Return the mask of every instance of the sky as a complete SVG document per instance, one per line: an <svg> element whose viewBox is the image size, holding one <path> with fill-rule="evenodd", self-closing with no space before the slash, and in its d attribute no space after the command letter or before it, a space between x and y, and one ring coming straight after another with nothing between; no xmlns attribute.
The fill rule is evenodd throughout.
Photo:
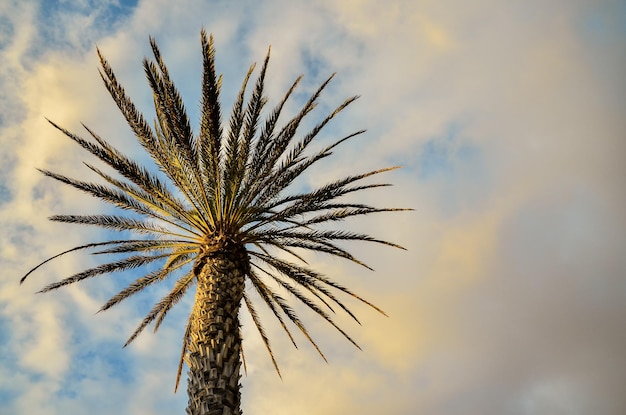
<svg viewBox="0 0 626 415"><path fill-rule="evenodd" d="M183 414L187 399L185 389L172 393L180 343L192 298L186 298L172 311L156 335L148 330L126 349L120 348L167 286L157 287L104 313L95 314L101 304L134 277L132 273L105 276L44 295L34 293L47 284L98 262L91 255L70 255L46 265L20 286L19 278L37 263L63 250L111 235L47 221L51 214L103 212L109 208L39 174L36 167L94 180L82 163L91 159L46 122L46 118L79 133L82 122L134 157L146 159L99 79L96 45L108 59L128 93L149 119L155 115L140 60L149 53L148 35L154 36L193 119L197 121L201 66L200 31L202 27L215 36L218 71L224 74L223 107L227 113L250 63L261 62L271 44L271 57L266 84L270 103L277 101L297 75L306 75L300 90L287 110L296 111L298 103L329 74L337 72L311 122L350 95L362 96L319 136L319 146L353 130L368 129L367 134L347 144L305 178L309 185L319 185L340 176L397 164L404 167L385 176L395 186L362 194L362 201L380 206L409 207L415 211L343 222L345 229L364 231L403 245L408 251L357 243L351 249L375 269L375 273L322 255L313 257L315 267L383 308L389 317L352 302L363 326L339 317L339 322L364 350L358 350L311 313L303 317L330 361L326 364L301 337L296 351L269 315L263 314L283 377L277 376L256 331L244 317L244 347L248 369L241 382L244 414L378 415L581 414L619 415L626 413L626 197L624 157L626 153L626 3L622 0L431 1L317 0L304 1L138 0L3 0L0 9L0 414Z"/></svg>

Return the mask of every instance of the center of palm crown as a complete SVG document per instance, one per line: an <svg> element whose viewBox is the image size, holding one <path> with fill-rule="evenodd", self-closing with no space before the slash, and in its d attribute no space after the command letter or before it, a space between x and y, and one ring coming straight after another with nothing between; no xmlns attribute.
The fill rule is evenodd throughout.
<svg viewBox="0 0 626 415"><path fill-rule="evenodd" d="M205 260L210 259L215 259L220 258L229 260L240 266L247 268L247 264L249 263L248 254L243 244L232 235L225 234L224 232L214 232L204 236L198 260L196 265L204 264Z"/></svg>

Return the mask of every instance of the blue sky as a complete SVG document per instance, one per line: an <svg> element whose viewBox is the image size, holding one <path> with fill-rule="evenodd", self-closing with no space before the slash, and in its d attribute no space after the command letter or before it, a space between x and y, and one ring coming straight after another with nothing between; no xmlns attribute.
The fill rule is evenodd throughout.
<svg viewBox="0 0 626 415"><path fill-rule="evenodd" d="M166 1L10 0L0 5L0 409L9 414L182 414L187 403L184 389L175 395L173 387L183 325L193 298L186 298L176 307L156 335L148 331L126 350L120 347L166 287L156 287L108 312L95 315L100 305L134 276L115 274L42 296L33 294L44 285L95 263L96 257L72 255L49 264L19 287L19 276L43 259L76 245L104 237L96 231L52 223L45 218L56 213L102 212L106 207L44 178L35 168L45 168L82 178L90 173L81 163L90 159L46 123L45 117L77 132L82 122L139 159L146 160L105 90L97 72L96 45L100 48L143 113L152 118L151 98L140 60L149 53L148 35L155 36L193 119L197 119L201 67L199 32L203 26L216 37L218 70L224 74L223 103L227 112L251 61L261 62L270 44L273 50L266 84L271 105L302 72L306 77L289 111L330 73L338 72L311 121L353 94L362 97L327 128L319 143L366 127L362 138L345 144L300 184L313 187L341 175L397 164L405 167L385 177L395 185L364 196L370 204L413 207L413 213L345 223L346 228L364 230L408 247L408 252L358 245L352 249L377 269L373 274L319 255L311 259L318 268L387 310L388 319L356 304L363 327L343 319L339 321L364 349L359 352L314 316L304 314L330 361L326 365L302 338L296 351L271 320L266 323L284 376L280 381L254 328L243 325L248 373L243 379L244 414L491 414L624 414L626 402L621 386L626 383L626 336L622 327L626 316L626 193L624 182L626 82L626 1L592 0L439 2L345 0L237 2L197 0Z"/></svg>

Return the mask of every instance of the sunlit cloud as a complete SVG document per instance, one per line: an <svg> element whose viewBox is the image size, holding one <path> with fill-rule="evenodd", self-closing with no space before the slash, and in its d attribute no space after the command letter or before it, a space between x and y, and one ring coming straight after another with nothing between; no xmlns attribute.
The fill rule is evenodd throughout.
<svg viewBox="0 0 626 415"><path fill-rule="evenodd" d="M341 316L337 320L364 349L357 350L323 322L305 315L330 363L324 363L305 339L296 338L300 349L296 351L269 315L267 326L284 378L276 376L259 336L244 317L245 351L249 373L243 377L244 414L411 414L416 413L623 414L626 404L619 386L626 382L625 292L626 196L623 179L625 85L624 4L615 1L579 2L434 2L318 1L289 5L284 2L216 2L196 0L175 3L160 1L130 1L1 2L0 9L0 257L3 271L0 287L0 406L11 413L163 414L184 411L185 390L172 394L184 320L193 299L184 299L156 335L147 331L125 350L120 347L165 289L156 288L105 313L96 314L98 307L133 277L116 274L50 294L33 294L45 284L96 263L97 258L74 254L50 263L19 286L18 278L39 262L67 248L100 238L97 230L72 228L47 221L50 214L94 212L109 208L41 176L35 168L46 168L82 178L90 173L81 163L90 157L46 122L46 117L82 135L82 122L139 159L146 159L102 85L97 70L96 46L104 53L136 104L151 118L152 97L144 78L140 59L149 54L148 35L154 35L191 114L197 118L201 66L199 32L203 26L216 37L218 68L224 75L224 108L226 113L250 62L260 62L271 45L268 91L271 103L303 72L306 77L297 102L333 72L338 72L315 114L321 114L355 93L362 97L327 128L321 140L330 140L366 127L369 132L342 147L307 178L310 184L322 184L337 176L392 165L404 166L379 178L395 185L366 195L365 203L415 208L415 212L375 216L371 220L346 222L346 226L403 244L408 252L372 245L354 245L355 254L377 270L373 272L321 256L312 257L313 264L384 309L389 318L355 302L362 325Z"/></svg>

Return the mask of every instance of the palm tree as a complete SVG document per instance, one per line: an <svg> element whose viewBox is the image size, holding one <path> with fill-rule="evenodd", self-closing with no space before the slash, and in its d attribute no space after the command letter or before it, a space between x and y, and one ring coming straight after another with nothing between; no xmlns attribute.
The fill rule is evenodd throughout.
<svg viewBox="0 0 626 415"><path fill-rule="evenodd" d="M97 226L135 236L86 244L62 252L34 267L21 280L52 259L73 251L91 250L98 254L115 255L113 261L91 268L44 287L40 292L46 292L99 275L139 268L159 261L159 268L140 277L105 303L99 311L107 310L151 285L176 276L170 292L155 305L123 346L127 346L152 322L156 332L169 310L195 285L195 301L185 329L176 383L177 390L184 360L188 366L188 414L240 414L240 368L243 357L239 310L243 302L260 334L278 374L279 369L256 309L255 296L266 304L295 346L289 320L326 359L283 293L289 293L337 329L351 344L358 345L331 317L335 305L359 322L349 308L336 296L337 291L350 295L384 314L382 310L345 287L309 267L301 253L306 250L333 255L368 267L339 245L342 241L365 241L400 247L364 234L332 229L328 224L351 217L406 209L382 208L341 200L344 195L389 184L362 182L367 178L396 168L392 167L342 178L314 190L286 193L286 189L315 162L327 157L340 144L365 132L359 130L310 155L305 150L326 124L358 97L348 98L307 133L296 138L301 121L313 110L320 94L334 76L328 77L291 120L279 128L277 122L282 109L302 77L297 78L280 101L261 123L261 114L266 103L264 81L269 58L269 50L249 99L245 99L247 85L255 67L251 65L234 104L227 131L223 129L219 95L222 77L216 76L213 39L201 31L203 64L200 132L195 135L179 93L169 75L154 38L149 38L155 60L144 59L143 66L153 94L157 117L152 128L126 94L108 63L98 49L104 84L144 149L158 166L159 173L134 161L84 125L90 137L88 141L50 121L53 126L119 174L115 177L88 163L84 164L107 184L79 180L46 170L39 170L45 175L112 204L128 214L54 215L52 221Z"/></svg>

